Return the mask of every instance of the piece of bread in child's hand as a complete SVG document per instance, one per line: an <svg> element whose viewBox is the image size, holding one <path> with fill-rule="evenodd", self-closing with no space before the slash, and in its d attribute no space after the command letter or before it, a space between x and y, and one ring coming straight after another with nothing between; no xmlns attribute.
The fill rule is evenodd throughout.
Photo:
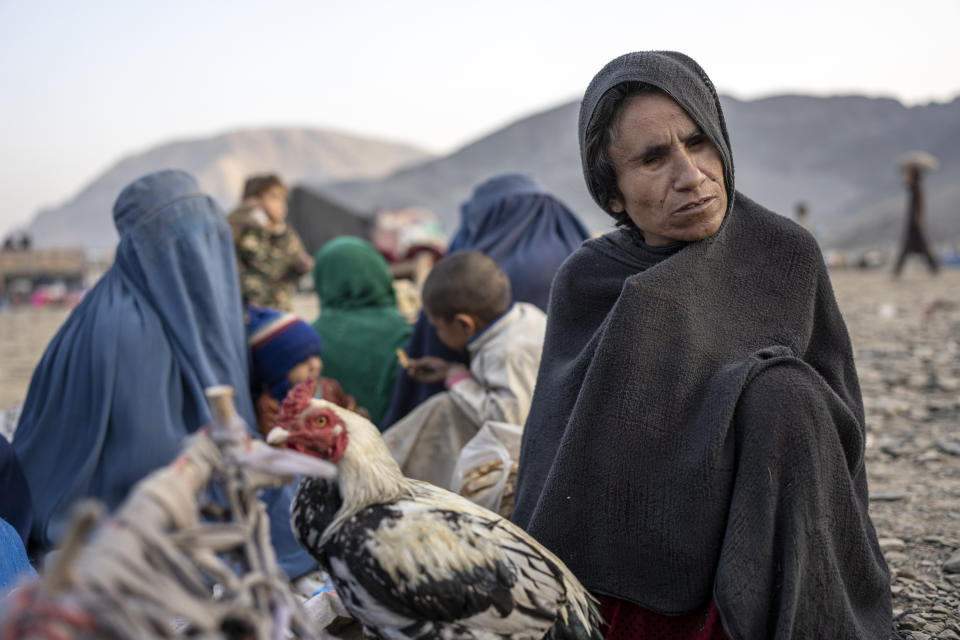
<svg viewBox="0 0 960 640"><path fill-rule="evenodd" d="M396 351L398 362L402 368L407 369L410 364L410 360L406 353L402 348L398 348Z"/></svg>

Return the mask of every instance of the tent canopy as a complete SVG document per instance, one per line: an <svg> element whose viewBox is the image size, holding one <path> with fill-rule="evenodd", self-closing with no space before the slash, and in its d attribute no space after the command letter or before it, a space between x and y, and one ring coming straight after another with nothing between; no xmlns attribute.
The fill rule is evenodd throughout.
<svg viewBox="0 0 960 640"><path fill-rule="evenodd" d="M328 241L334 237L346 235L369 239L373 222L372 217L361 214L316 192L301 186L295 186L290 193L287 221L300 236L307 252L312 256Z"/></svg>

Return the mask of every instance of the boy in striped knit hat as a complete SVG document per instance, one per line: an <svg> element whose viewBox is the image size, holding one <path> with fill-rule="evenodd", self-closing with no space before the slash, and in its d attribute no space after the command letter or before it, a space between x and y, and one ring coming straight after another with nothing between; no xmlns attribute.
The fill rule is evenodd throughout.
<svg viewBox="0 0 960 640"><path fill-rule="evenodd" d="M259 432L265 436L274 425L276 415L288 391L298 384L308 379L316 379L318 396L363 415L369 415L364 408L357 407L355 399L346 393L335 379L321 377L322 365L321 355L322 345L320 337L312 326L294 314L270 308L263 308L247 305L245 310L247 335L250 348L251 376L251 386L256 406Z"/></svg>

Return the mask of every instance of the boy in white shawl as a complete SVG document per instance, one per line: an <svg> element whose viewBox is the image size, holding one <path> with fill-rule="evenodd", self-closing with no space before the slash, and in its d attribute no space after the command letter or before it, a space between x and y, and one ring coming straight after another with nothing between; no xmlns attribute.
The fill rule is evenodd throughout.
<svg viewBox="0 0 960 640"><path fill-rule="evenodd" d="M449 489L454 468L461 450L486 422L501 422L522 426L528 414L539 365L546 324L546 315L532 304L512 301L509 278L489 256L475 251L462 251L450 255L437 263L423 285L423 303L425 314L444 344L453 350L466 350L469 354L469 368L434 357L408 360L405 373L418 381L427 383L444 381L447 391L431 398L385 432L383 438L405 475Z"/></svg>

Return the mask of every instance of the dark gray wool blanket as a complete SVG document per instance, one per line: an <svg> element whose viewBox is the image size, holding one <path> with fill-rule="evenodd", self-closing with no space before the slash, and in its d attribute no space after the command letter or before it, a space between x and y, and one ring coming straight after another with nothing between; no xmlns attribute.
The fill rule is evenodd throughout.
<svg viewBox="0 0 960 640"><path fill-rule="evenodd" d="M589 589L668 614L690 613L716 601L727 633L735 640L761 638L887 638L892 624L888 574L869 515L864 459L864 415L850 342L816 241L797 225L734 192L731 149L716 93L701 68L684 55L670 52L647 52L620 57L600 72L588 89L581 108L580 141L599 96L618 82L638 80L654 84L672 96L703 129L723 156L729 207L721 228L707 240L655 250L645 246L636 230L619 230L587 242L562 265L552 287L543 355L531 411L524 430L514 520L560 556Z"/></svg>

